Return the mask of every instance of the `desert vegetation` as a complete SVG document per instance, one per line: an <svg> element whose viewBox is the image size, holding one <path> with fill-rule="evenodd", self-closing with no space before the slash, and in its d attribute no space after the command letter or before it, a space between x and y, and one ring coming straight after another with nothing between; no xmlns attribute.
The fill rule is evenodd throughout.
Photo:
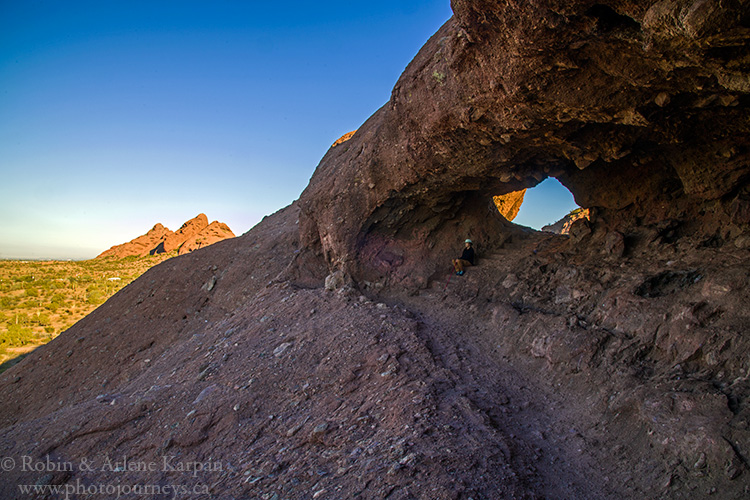
<svg viewBox="0 0 750 500"><path fill-rule="evenodd" d="M156 256L97 259L82 261L29 261L7 260L0 261L0 372L9 367L35 348L51 340L91 312L113 295L153 266L173 256L173 254L160 254Z"/></svg>

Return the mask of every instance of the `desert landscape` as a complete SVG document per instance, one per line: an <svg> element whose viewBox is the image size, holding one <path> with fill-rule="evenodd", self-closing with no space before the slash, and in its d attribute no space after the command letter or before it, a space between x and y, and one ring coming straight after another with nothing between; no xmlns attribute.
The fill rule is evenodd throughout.
<svg viewBox="0 0 750 500"><path fill-rule="evenodd" d="M174 233L160 224L145 234L127 243L117 245L88 261L24 261L10 260L0 261L0 371L7 369L34 349L56 337L96 308L151 267L167 259L235 236L226 224L215 221L209 225L205 214L199 214Z"/></svg>
<svg viewBox="0 0 750 500"><path fill-rule="evenodd" d="M0 375L0 496L49 498L140 497L291 499L742 499L750 497L750 265L750 43L750 2L687 0L536 1L452 0L453 17L426 43L396 83L389 101L353 133L341 138L326 153L299 199L243 234L169 259L153 267L77 323ZM566 234L535 231L510 222L524 193L551 176L567 186L581 207L564 224ZM458 277L450 265L468 237L473 241L479 260Z"/></svg>

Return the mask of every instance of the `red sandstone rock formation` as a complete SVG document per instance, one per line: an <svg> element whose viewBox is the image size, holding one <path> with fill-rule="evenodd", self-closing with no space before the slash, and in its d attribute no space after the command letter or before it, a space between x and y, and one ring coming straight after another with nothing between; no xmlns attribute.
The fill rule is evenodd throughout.
<svg viewBox="0 0 750 500"><path fill-rule="evenodd" d="M215 221L209 224L205 214L200 214L194 218L184 223L176 232L172 232L161 224L157 224L147 233L126 243L114 246L101 254L96 258L104 258L108 257L119 258L130 256L143 256L176 251L181 255L228 238L234 238L234 234L226 224Z"/></svg>
<svg viewBox="0 0 750 500"><path fill-rule="evenodd" d="M184 223L176 232L165 239L163 251L170 252L180 249L185 242L192 240L208 226L208 220L206 215L201 213L194 218Z"/></svg>
<svg viewBox="0 0 750 500"><path fill-rule="evenodd" d="M325 265L368 281L400 278L419 287L439 269L424 267L437 254L445 260L467 235L483 249L499 248L515 230L487 212L492 197L534 186L549 176L556 177L571 191L580 206L597 209L601 221L623 217L653 220L684 219L694 231L734 241L746 237L731 217L731 205L745 186L750 141L744 103L749 87L744 59L737 55L746 49L747 6L744 2L692 1L657 2L624 0L600 2L454 0L455 15L420 51L396 84L390 101L367 121L347 143L348 148L330 148L300 199L302 244L324 259ZM398 255L398 259L382 259L383 255Z"/></svg>
<svg viewBox="0 0 750 500"><path fill-rule="evenodd" d="M522 205L525 195L526 189L493 197L493 201L501 215L509 221L513 221L518 214Z"/></svg>
<svg viewBox="0 0 750 500"><path fill-rule="evenodd" d="M179 247L179 254L182 255L193 251L197 249L205 247L222 240L235 237L234 233L231 230L226 224L216 221L214 221L202 229L195 235L185 240Z"/></svg>
<svg viewBox="0 0 750 500"><path fill-rule="evenodd" d="M331 147L335 147L349 140L356 132L356 130L347 133L342 136L333 143Z"/></svg>
<svg viewBox="0 0 750 500"><path fill-rule="evenodd" d="M145 234L134 239L127 243L114 246L101 254L96 258L103 258L108 257L121 258L133 255L140 256L149 255L168 237L173 234L170 230L158 222L154 227Z"/></svg>
<svg viewBox="0 0 750 500"><path fill-rule="evenodd" d="M590 209L580 209L580 208L573 211L558 221L553 224L548 225L541 228L542 231L552 232L554 233L566 235L570 233L571 227L575 222L581 219L590 220Z"/></svg>
<svg viewBox="0 0 750 500"><path fill-rule="evenodd" d="M748 247L750 243L749 4L741 1L525 1L453 0L455 15L426 45L399 80L390 100L345 143L329 149L299 202L267 218L244 235L154 267L75 326L0 376L0 441L5 459L0 497L17 498L19 485L209 485L203 496L217 498L554 498L621 499L746 498L750 491L750 405ZM567 236L523 230L501 217L491 197L533 186L548 176L557 176L590 213L590 220L577 220ZM448 261L468 234L476 241L480 261L463 276L447 280ZM42 472L10 466L25 457L94 467ZM126 456L153 468L105 470L102 460ZM162 466L166 456L171 464L201 464L202 471L187 474Z"/></svg>

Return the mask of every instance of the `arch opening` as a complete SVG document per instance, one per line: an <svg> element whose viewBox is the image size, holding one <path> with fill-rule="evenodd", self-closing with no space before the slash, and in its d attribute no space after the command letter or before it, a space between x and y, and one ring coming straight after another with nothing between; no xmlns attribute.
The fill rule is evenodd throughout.
<svg viewBox="0 0 750 500"><path fill-rule="evenodd" d="M501 214L515 224L538 230L545 230L553 232L561 232L565 222L571 218L582 216L586 209L579 206L576 202L572 194L560 181L553 177L548 177L534 187L494 198L497 207Z"/></svg>

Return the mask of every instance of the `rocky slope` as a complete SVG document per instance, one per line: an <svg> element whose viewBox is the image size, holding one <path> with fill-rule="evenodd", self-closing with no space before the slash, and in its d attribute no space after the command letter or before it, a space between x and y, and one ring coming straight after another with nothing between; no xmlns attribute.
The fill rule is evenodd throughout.
<svg viewBox="0 0 750 500"><path fill-rule="evenodd" d="M748 359L750 211L748 145L748 3L740 1L452 1L455 15L428 43L403 74L389 102L349 138L328 151L299 201L266 219L245 235L167 261L152 269L67 332L0 376L0 445L4 457L0 495L13 498L19 484L68 487L106 485L123 489L139 484L191 487L196 498L417 498L432 499L557 498L572 499L669 498L746 498L750 493L750 363ZM538 233L515 226L501 215L492 198L534 186L548 175L561 179L591 216L572 224L568 235ZM462 277L451 276L448 260L468 235L475 241L480 261ZM132 465L115 470L106 464L126 456ZM44 460L71 465L70 470L47 470ZM41 467L23 470L23 456Z"/></svg>
<svg viewBox="0 0 750 500"><path fill-rule="evenodd" d="M579 209L581 208L572 211L561 219L553 224L548 225L541 228L542 231L551 232L559 234L570 234L571 226L577 221L581 219L590 220L590 213L589 209Z"/></svg>
<svg viewBox="0 0 750 500"><path fill-rule="evenodd" d="M117 245L101 253L97 258L104 258L108 257L121 258L132 256L144 256L177 251L179 255L190 252L196 249L210 245L224 239L236 237L227 224L214 221L209 224L206 214L200 214L194 218L184 223L177 231L173 232L159 223L145 234L123 244Z"/></svg>

